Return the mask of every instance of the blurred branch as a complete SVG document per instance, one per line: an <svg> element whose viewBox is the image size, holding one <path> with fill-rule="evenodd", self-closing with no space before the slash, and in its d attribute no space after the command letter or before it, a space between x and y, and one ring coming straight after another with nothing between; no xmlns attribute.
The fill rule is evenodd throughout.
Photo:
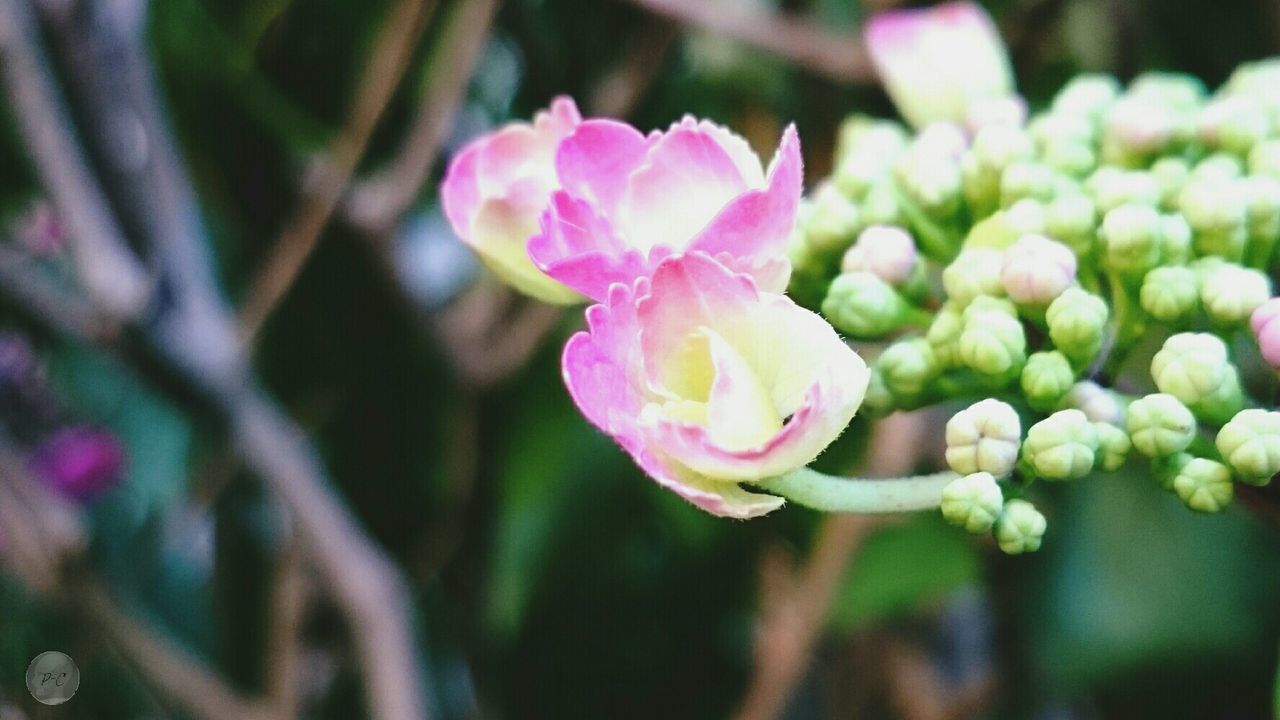
<svg viewBox="0 0 1280 720"><path fill-rule="evenodd" d="M631 40L623 61L598 83L589 97L588 106L592 114L609 117L624 117L630 114L661 71L665 59L679 37L678 27L667 19L656 17L645 24Z"/></svg>
<svg viewBox="0 0 1280 720"><path fill-rule="evenodd" d="M250 720L263 717L257 706L226 686L200 662L120 610L83 565L85 534L77 511L30 476L19 458L7 448L0 449L0 520L5 534L6 554L23 580L33 589L70 606L92 621L117 650L143 673L147 680L192 716L206 720Z"/></svg>
<svg viewBox="0 0 1280 720"><path fill-rule="evenodd" d="M876 76L859 35L855 33L836 34L813 22L780 14L771 15L746 9L744 3L733 3L726 0L705 0L701 2L688 2L684 0L626 0L631 3L653 13L710 33L721 35L784 58L802 67L837 81L864 84L876 83Z"/></svg>
<svg viewBox="0 0 1280 720"><path fill-rule="evenodd" d="M256 334L297 277L342 197L365 151L379 120L398 86L429 17L436 6L435 0L399 0L392 8L380 31L372 53L360 79L350 116L326 153L322 166L305 189L301 206L290 220L271 250L263 269L251 284L240 318L240 335L246 345L251 346Z"/></svg>
<svg viewBox="0 0 1280 720"><path fill-rule="evenodd" d="M110 209L75 141L76 135L39 40L39 28L26 0L0 0L0 59L9 96L29 154L47 191L68 225L78 275L92 298L114 314L133 318L143 310L150 293L150 281L115 225Z"/></svg>
<svg viewBox="0 0 1280 720"><path fill-rule="evenodd" d="M301 709L298 684L302 632L310 597L309 582L304 567L300 544L290 528L277 556L269 607L271 619L268 628L265 688L268 702L274 717L284 720L298 717Z"/></svg>
<svg viewBox="0 0 1280 720"><path fill-rule="evenodd" d="M120 325L79 299L70 296L46 278L35 261L8 241L0 244L0 286L21 305L29 309L32 314L55 326L57 332L91 343L113 344L118 340Z"/></svg>
<svg viewBox="0 0 1280 720"><path fill-rule="evenodd" d="M786 566L777 552L769 553L762 559L761 595L753 677L735 716L736 720L771 720L782 715L796 687L807 671L814 648L820 638L841 579L864 539L886 520L881 517L831 514L824 516L809 559L797 570ZM896 413L876 423L868 450L867 474L888 476L909 472L925 436L926 418L922 410L912 413Z"/></svg>
<svg viewBox="0 0 1280 720"><path fill-rule="evenodd" d="M164 119L143 40L141 3L87 1L47 3L49 29L84 107L94 110L86 126L87 139L96 146L111 186L115 215L138 233L160 269L163 292L146 318L120 317L116 307L103 307L106 315L133 322L152 350L223 416L247 467L271 487L290 509L309 559L316 564L322 584L345 612L363 675L371 718L391 720L428 717L414 645L408 591L397 569L371 542L327 484L323 470L301 431L275 407L255 384L236 339L234 320L217 292L195 197ZM44 64L29 51L38 41L18 0L0 0L6 71L13 78L13 64ZM25 134L38 134L48 125L70 133L70 126L43 114L59 110L37 103L13 103ZM20 294L8 294L54 329L75 331L72 323L48 320ZM34 159L51 183L62 177L47 165L57 165L60 156L36 153ZM50 191L104 197L103 184L81 177L87 186ZM102 227L88 225L85 231L102 234L99 243L123 234L107 216ZM74 149L74 135L58 139ZM127 283L126 275L117 274L107 279ZM24 22L21 33L15 31L14 18ZM130 131L122 144L121 126Z"/></svg>
<svg viewBox="0 0 1280 720"><path fill-rule="evenodd" d="M424 92L411 128L392 165L352 187L346 203L346 212L351 222L376 238L385 237L416 198L427 180L459 107L484 46L500 0L460 0L453 10L431 56Z"/></svg>

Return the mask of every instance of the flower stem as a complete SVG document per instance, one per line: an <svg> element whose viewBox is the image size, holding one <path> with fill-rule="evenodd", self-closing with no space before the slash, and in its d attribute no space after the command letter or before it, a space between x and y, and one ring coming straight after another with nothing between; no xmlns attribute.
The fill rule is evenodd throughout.
<svg viewBox="0 0 1280 720"><path fill-rule="evenodd" d="M951 471L900 478L871 479L830 476L805 467L784 475L755 483L760 489L784 497L794 503L820 511L840 513L889 513L931 509L939 506L943 487L960 476Z"/></svg>

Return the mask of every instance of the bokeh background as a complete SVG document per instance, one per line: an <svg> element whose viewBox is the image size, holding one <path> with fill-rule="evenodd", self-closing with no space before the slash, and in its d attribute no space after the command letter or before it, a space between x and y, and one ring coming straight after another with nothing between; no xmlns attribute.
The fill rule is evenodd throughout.
<svg viewBox="0 0 1280 720"><path fill-rule="evenodd" d="M0 0L0 44L11 88L22 36L41 47L91 169L138 255L148 258L146 216L166 200L128 182L129 157L149 168L156 125L111 112L110 77L149 77L194 193L214 281L235 314L258 387L310 438L327 485L404 581L407 603L375 607L366 617L401 609L413 657L376 663L361 648L366 629L320 569L304 507L281 501L225 410L174 363L140 318L120 329L89 323L70 335L51 318L77 315L58 298L81 297L69 268L70 228L37 168L39 151L11 92L0 104L0 277L0 486L0 611L0 719L66 718L371 717L370 677L421 688L431 718L1134 718L1269 718L1275 708L1280 604L1280 523L1267 506L1197 517L1135 470L1044 490L1050 529L1042 552L1013 559L927 515L887 520L828 518L794 507L748 523L712 518L659 489L576 413L559 382L558 350L581 316L517 299L485 276L442 219L435 191L447 157L468 138L570 93L588 113L618 115L651 129L692 113L732 125L767 157L786 122L799 125L810 187L828 172L837 124L850 112L894 115L862 52L858 29L869 13L898 4L882 0ZM1077 71L1185 70L1216 86L1237 63L1280 53L1280 4L1273 0L1002 0L986 3L1010 47L1021 90L1036 108ZM869 427L862 419L819 462L831 469L900 472L936 467L942 414L922 412ZM97 492L44 496L29 459L58 428L104 428L124 452L123 468ZM29 661L50 648L71 654L81 669L81 688L70 704L49 709L32 702L22 680Z"/></svg>

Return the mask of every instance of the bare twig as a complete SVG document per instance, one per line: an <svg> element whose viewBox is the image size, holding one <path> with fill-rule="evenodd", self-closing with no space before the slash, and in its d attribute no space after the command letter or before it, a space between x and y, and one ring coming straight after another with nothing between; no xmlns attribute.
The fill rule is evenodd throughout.
<svg viewBox="0 0 1280 720"><path fill-rule="evenodd" d="M270 601L271 620L268 631L265 689L272 714L280 720L287 720L298 717L301 709L298 689L301 636L309 602L310 591L308 579L302 563L301 546L291 531L277 555Z"/></svg>
<svg viewBox="0 0 1280 720"><path fill-rule="evenodd" d="M118 232L109 208L75 142L75 133L39 42L37 24L25 0L0 0L0 58L9 95L35 166L60 213L69 226L75 263L83 285L95 300L112 313L124 317L135 317L144 309L150 294L150 281L130 251L122 234Z"/></svg>
<svg viewBox="0 0 1280 720"><path fill-rule="evenodd" d="M33 313L56 325L57 332L75 337L83 341L110 344L117 341L120 329L119 325L84 302L69 296L47 279L34 261L8 243L0 244L0 283L8 294L17 298L20 304L31 309Z"/></svg>
<svg viewBox="0 0 1280 720"><path fill-rule="evenodd" d="M747 692L735 716L739 720L771 720L783 714L796 686L806 673L814 646L820 637L841 579L848 568L850 560L870 532L883 523L884 518L853 515L829 515L824 518L809 558L798 571L780 569L777 555L766 555L764 562L760 615L755 656L755 670ZM873 432L867 471L875 475L895 475L910 471L909 463L918 455L916 447L924 435L924 424L919 413L898 413L879 422Z"/></svg>
<svg viewBox="0 0 1280 720"><path fill-rule="evenodd" d="M353 186L346 203L346 212L351 222L375 237L384 237L415 199L428 178L472 75L500 0L460 0L448 19L448 23L431 56L425 90L411 128L394 164L372 177Z"/></svg>
<svg viewBox="0 0 1280 720"><path fill-rule="evenodd" d="M325 155L323 168L305 193L301 206L290 220L273 247L263 269L251 284L240 319L240 336L251 347L253 338L290 287L313 250L363 156L377 123L399 84L419 38L436 3L432 0L399 0L393 7L381 30L373 51L360 80L351 115Z"/></svg>
<svg viewBox="0 0 1280 720"><path fill-rule="evenodd" d="M705 31L724 36L784 58L802 67L840 82L869 84L875 82L876 77L865 49L858 35L833 33L809 21L782 15L770 15L743 9L743 4L717 0L690 2L683 0L628 0L633 4L648 11Z"/></svg>

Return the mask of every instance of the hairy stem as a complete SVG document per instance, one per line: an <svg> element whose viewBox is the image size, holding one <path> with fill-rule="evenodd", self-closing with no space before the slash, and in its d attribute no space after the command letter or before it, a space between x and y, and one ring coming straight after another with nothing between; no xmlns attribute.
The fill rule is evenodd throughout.
<svg viewBox="0 0 1280 720"><path fill-rule="evenodd" d="M842 477L827 475L808 468L802 468L782 476L756 483L755 487L786 498L794 503L820 511L842 513L891 513L931 509L940 506L942 489L959 476L955 472L948 471L925 475L898 478L872 479Z"/></svg>

